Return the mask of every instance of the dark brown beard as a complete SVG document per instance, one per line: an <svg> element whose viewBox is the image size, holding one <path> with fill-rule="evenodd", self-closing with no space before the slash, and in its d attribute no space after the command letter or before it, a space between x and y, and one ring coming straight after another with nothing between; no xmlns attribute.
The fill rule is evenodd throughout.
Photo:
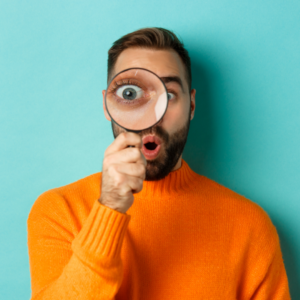
<svg viewBox="0 0 300 300"><path fill-rule="evenodd" d="M173 134L171 135L160 126L155 126L137 133L142 137L149 134L153 134L159 137L163 142L165 149L162 153L160 153L156 159L151 160L147 160L146 175L145 181L153 181L162 179L168 175L173 169L177 163L179 158L183 151L186 143L190 124L190 119L189 117L184 126ZM116 138L120 133L126 131L119 127L112 121L111 123L114 137Z"/></svg>

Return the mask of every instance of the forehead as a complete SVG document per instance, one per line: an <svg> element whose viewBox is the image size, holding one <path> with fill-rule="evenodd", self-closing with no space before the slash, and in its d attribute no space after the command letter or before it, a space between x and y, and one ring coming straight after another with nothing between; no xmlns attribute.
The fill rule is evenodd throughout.
<svg viewBox="0 0 300 300"><path fill-rule="evenodd" d="M155 73L160 77L178 76L182 79L183 84L187 86L187 83L184 75L185 71L183 63L179 55L173 49L167 50L161 50L142 48L128 48L121 52L116 62L114 69L114 74L116 74L123 70L136 67L143 68L147 69Z"/></svg>

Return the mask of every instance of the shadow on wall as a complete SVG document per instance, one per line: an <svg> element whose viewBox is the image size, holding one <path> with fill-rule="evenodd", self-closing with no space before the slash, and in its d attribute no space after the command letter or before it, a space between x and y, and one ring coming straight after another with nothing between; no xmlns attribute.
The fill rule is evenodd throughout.
<svg viewBox="0 0 300 300"><path fill-rule="evenodd" d="M284 231L281 225L282 221L277 220L272 215L272 220L277 230L279 236L281 248L282 250L284 263L286 270L288 278L291 296L292 299L299 299L300 291L300 274L297 268L297 256L299 259L299 255L293 245L293 241L287 237L289 237L288 232Z"/></svg>
<svg viewBox="0 0 300 300"><path fill-rule="evenodd" d="M216 153L217 150L214 142L218 133L218 121L215 116L214 110L214 106L219 99L214 99L212 87L216 88L216 83L218 79L212 77L207 62L201 62L197 53L194 55L190 52L192 63L192 68L193 82L192 87L196 89L196 105L195 116L190 125L190 129L187 143L184 152L183 157L195 172L213 179L211 175L216 174L219 170L210 170L214 164L210 161L213 157L212 153ZM290 293L292 299L297 299L300 294L300 275L297 271L297 255L292 242L288 238L288 233L283 230L282 222L274 219L273 216L271 218L277 230L279 237L285 266L289 282ZM250 200L255 201L255 199Z"/></svg>
<svg viewBox="0 0 300 300"><path fill-rule="evenodd" d="M212 105L213 101L211 93L211 82L209 79L208 73L206 70L195 57L191 57L192 63L192 74L193 78L192 87L196 89L196 106L194 119L191 121L187 143L184 152L183 157L195 172L205 175L203 174L205 167L205 162L209 152L211 151L213 143L213 138L215 137L214 126L217 122L214 118Z"/></svg>

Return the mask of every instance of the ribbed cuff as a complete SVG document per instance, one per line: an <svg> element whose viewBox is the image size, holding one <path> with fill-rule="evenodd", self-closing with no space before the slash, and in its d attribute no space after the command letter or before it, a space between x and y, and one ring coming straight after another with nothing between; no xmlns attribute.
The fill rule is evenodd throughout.
<svg viewBox="0 0 300 300"><path fill-rule="evenodd" d="M117 211L103 205L97 200L96 200L91 210L89 215L79 233L72 242L72 249L78 257L87 262L95 264L119 260L120 256L120 253L123 241L131 216Z"/></svg>

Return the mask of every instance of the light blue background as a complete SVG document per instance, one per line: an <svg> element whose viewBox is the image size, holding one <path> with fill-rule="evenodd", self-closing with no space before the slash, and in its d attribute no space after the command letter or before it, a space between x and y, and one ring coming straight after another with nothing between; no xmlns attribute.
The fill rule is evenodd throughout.
<svg viewBox="0 0 300 300"><path fill-rule="evenodd" d="M106 74L107 50L116 39L125 34L142 27L155 26L171 29L182 38L191 56L193 67L193 86L197 89L195 118L192 122L184 157L194 170L236 191L262 206L270 216L279 233L292 296L295 300L300 294L300 157L300 2L295 0L236 0L228 1L214 0L180 1L176 0L126 1L70 1L54 0L48 1L0 0L0 151L1 213L0 236L1 242L0 257L0 294L3 299L29 299L31 294L27 242L27 216L38 195L49 189L67 184L93 173L101 171L104 151L113 140L110 124L103 115L101 90L106 86Z"/></svg>

